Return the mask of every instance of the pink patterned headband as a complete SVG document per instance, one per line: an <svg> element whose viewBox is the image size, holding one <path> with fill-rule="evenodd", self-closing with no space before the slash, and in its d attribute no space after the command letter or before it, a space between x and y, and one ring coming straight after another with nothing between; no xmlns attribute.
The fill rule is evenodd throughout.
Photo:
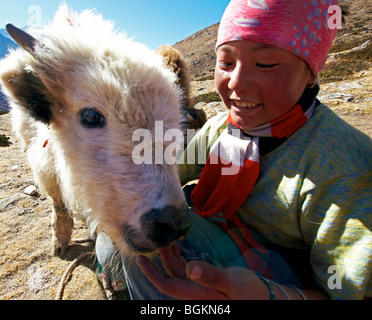
<svg viewBox="0 0 372 320"><path fill-rule="evenodd" d="M268 44L288 51L300 57L308 64L314 75L318 75L319 71L323 68L327 59L330 48L337 33L336 29L329 29L328 24L329 15L328 10L330 6L337 5L337 0L231 0L225 12L220 25L216 48L231 41L244 40Z"/></svg>

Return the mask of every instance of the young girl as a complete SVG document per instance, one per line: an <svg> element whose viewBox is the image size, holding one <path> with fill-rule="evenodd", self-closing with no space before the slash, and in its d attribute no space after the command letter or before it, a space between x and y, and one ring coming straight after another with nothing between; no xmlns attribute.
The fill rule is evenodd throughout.
<svg viewBox="0 0 372 320"><path fill-rule="evenodd" d="M364 299L372 296L371 270L372 262L372 205L371 180L372 144L368 137L346 123L315 98L319 90L318 75L324 64L337 31L328 27L328 8L337 1L313 0L306 1L290 0L231 0L221 22L216 49L217 59L215 78L216 86L228 111L210 120L189 144L180 167L180 176L183 183L196 179L200 180L191 194L193 224L188 237L169 248L161 250L160 255L150 260L142 256L137 257L136 263L124 257L122 261L132 299L247 299Z"/></svg>

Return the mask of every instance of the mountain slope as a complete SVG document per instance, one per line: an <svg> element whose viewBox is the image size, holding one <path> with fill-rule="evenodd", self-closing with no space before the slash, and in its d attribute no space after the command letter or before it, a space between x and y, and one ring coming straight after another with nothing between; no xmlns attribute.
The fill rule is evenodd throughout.
<svg viewBox="0 0 372 320"><path fill-rule="evenodd" d="M208 78L213 78L213 76L216 60L215 47L217 40L217 35L219 26L219 22L200 31L185 39L175 44L174 47L180 51L184 56L187 63L188 63L193 80L198 80Z"/></svg>
<svg viewBox="0 0 372 320"><path fill-rule="evenodd" d="M4 58L8 52L9 48L16 48L18 45L7 37L5 36L6 32L6 30L1 28L0 33L0 59ZM0 89L0 112L8 111L8 104L6 99Z"/></svg>
<svg viewBox="0 0 372 320"><path fill-rule="evenodd" d="M13 48L13 49L17 47L18 46L15 42L11 40L7 37L5 37L1 32L0 34L0 59L4 57L8 52L9 48Z"/></svg>

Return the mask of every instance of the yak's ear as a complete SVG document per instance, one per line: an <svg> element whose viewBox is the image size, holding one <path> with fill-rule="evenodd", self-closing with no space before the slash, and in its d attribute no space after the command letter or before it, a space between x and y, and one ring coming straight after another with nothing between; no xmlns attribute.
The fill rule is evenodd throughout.
<svg viewBox="0 0 372 320"><path fill-rule="evenodd" d="M28 64L20 60L1 75L1 79L7 90L7 94L10 98L15 100L17 104L24 108L27 112L37 120L46 123L50 122L52 113L51 108L51 104L47 97L47 90L40 79ZM26 51L33 56L37 40L27 33L22 30L17 28L11 24L7 24L6 28L8 32L17 43Z"/></svg>
<svg viewBox="0 0 372 320"><path fill-rule="evenodd" d="M32 54L34 53L35 47L37 43L37 40L29 34L22 30L9 23L9 24L6 25L6 29L7 31L16 42L25 50Z"/></svg>
<svg viewBox="0 0 372 320"><path fill-rule="evenodd" d="M12 100L14 99L20 107L24 108L29 114L37 120L47 124L50 122L52 114L51 108L52 104L47 97L47 91L44 85L40 79L29 67L25 67L21 72L16 73L10 72L2 75L2 81L6 88L6 93Z"/></svg>

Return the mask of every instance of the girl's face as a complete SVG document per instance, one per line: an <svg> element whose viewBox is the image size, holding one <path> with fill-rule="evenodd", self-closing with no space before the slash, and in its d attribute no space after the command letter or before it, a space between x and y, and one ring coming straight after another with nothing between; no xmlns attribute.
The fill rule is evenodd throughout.
<svg viewBox="0 0 372 320"><path fill-rule="evenodd" d="M263 44L246 41L235 41L219 47L217 51L217 62L215 74L216 87L225 105L230 111L233 121L244 130L272 121L292 109L301 97L307 85L313 83L314 77L305 62L300 58L284 50Z"/></svg>

